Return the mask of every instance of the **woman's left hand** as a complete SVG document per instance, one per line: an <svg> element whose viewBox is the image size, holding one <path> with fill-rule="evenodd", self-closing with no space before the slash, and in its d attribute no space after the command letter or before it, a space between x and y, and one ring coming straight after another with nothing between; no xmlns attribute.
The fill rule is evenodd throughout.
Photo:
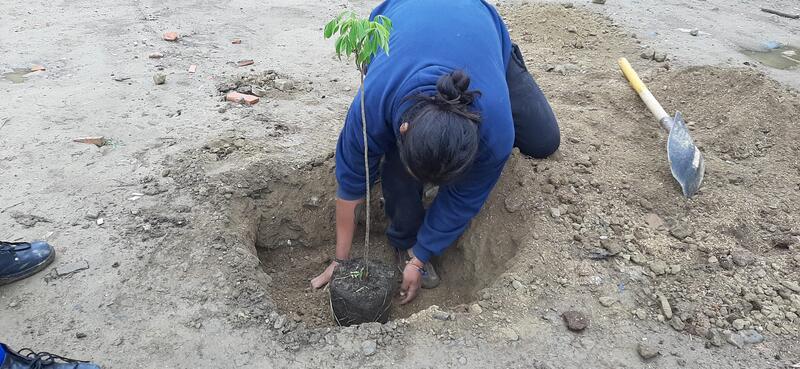
<svg viewBox="0 0 800 369"><path fill-rule="evenodd" d="M422 273L418 266L417 266L412 263L407 263L403 272L403 281L401 287L401 296L405 296L404 297L400 304L405 304L411 302L416 296L421 286L422 280Z"/></svg>

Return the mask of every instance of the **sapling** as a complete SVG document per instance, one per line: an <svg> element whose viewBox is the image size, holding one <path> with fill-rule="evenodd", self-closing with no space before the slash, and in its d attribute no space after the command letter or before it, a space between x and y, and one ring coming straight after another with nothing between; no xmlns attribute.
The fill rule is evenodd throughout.
<svg viewBox="0 0 800 369"><path fill-rule="evenodd" d="M382 51L389 55L389 38L392 27L392 21L385 16L379 15L372 20L360 18L353 11L346 11L327 23L324 29L324 37L328 39L338 34L335 44L336 55L341 59L344 54L346 58L354 56L356 66L360 74L360 102L364 151L364 163L366 187L365 202L366 211L365 232L365 265L368 265L369 258L370 218L370 181L367 128L365 100L366 95L364 82L367 66L374 56L378 55ZM368 275L368 269L360 275L365 279Z"/></svg>

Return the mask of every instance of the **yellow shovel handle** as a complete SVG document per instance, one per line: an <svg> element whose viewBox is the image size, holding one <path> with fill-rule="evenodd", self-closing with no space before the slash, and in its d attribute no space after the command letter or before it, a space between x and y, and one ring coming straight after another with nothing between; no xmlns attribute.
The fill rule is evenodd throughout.
<svg viewBox="0 0 800 369"><path fill-rule="evenodd" d="M668 114L658 102L639 77L626 58L619 58L618 63L624 75L632 87L639 95L642 100L660 123L668 130L671 125L663 120L670 118Z"/></svg>

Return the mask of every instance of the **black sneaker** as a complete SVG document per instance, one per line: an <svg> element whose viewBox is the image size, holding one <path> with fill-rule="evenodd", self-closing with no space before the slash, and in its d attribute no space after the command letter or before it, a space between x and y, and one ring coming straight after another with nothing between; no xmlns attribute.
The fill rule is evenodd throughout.
<svg viewBox="0 0 800 369"><path fill-rule="evenodd" d="M51 245L43 241L38 241L27 243L17 243L0 241L0 285L4 285L30 276L40 271L49 265L54 260L55 252Z"/></svg>
<svg viewBox="0 0 800 369"><path fill-rule="evenodd" d="M76 360L45 352L36 353L30 349L24 348L18 352L14 352L6 345L0 343L0 349L5 351L5 358L0 365L0 369L28 369L35 368L58 369L101 369L98 365L86 361Z"/></svg>

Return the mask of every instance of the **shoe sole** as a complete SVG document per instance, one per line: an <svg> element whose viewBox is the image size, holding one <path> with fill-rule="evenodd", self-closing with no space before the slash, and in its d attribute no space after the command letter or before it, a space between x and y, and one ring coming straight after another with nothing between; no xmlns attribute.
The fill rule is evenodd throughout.
<svg viewBox="0 0 800 369"><path fill-rule="evenodd" d="M54 260L55 256L55 249L50 253L49 257L34 267L30 272L17 276L4 278L0 278L0 286L9 284L17 281L23 279L27 278L41 271L51 264Z"/></svg>

